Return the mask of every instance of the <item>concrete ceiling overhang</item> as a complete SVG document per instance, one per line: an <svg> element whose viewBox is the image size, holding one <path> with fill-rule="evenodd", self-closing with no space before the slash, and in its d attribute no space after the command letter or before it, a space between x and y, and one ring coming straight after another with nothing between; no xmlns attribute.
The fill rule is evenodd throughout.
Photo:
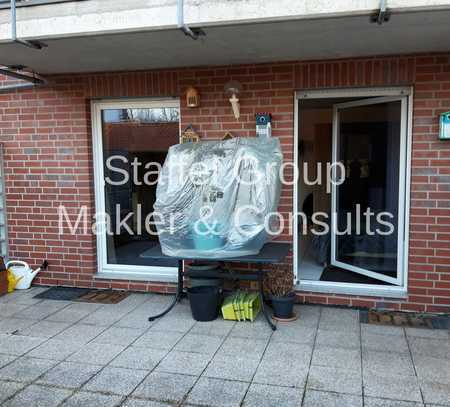
<svg viewBox="0 0 450 407"><path fill-rule="evenodd" d="M41 74L118 71L213 65L221 65L296 60L329 59L346 57L450 51L450 10L441 10L393 14L388 22L381 25L371 23L368 16L360 16L249 24L207 27L205 37L195 41L178 30L168 30L66 38L43 40L49 46L41 50L35 50L17 44L7 43L0 44L0 65L23 65Z"/></svg>

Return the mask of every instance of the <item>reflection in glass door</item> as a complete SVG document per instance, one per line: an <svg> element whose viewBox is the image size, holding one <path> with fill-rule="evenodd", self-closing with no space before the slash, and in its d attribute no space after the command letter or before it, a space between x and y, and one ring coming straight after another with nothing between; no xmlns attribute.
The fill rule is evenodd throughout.
<svg viewBox="0 0 450 407"><path fill-rule="evenodd" d="M404 188L404 176L406 97L381 97L343 103L334 105L333 130L333 162L340 163L345 170L345 176L333 185L332 193L333 219L333 229L331 245L331 265L338 267L384 282L397 285L402 285L403 240Z"/></svg>
<svg viewBox="0 0 450 407"><path fill-rule="evenodd" d="M96 193L97 211L105 212L107 225L98 238L99 272L132 272L163 275L177 265L176 261L166 260L154 260L141 257L142 253L158 243L155 226L152 221L153 204L156 198L157 175L158 169L163 165L169 146L179 143L179 110L178 101L169 100L165 101L112 102L98 103L94 105L95 122L94 131L94 145L96 176Z"/></svg>

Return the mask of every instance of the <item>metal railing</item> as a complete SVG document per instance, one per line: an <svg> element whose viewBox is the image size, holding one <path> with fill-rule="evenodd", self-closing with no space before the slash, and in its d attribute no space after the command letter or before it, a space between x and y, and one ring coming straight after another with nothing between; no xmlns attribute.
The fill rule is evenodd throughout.
<svg viewBox="0 0 450 407"><path fill-rule="evenodd" d="M51 4L80 1L87 1L85 0L16 0L16 6L19 7L35 6ZM10 0L0 0L0 9L6 9L10 8Z"/></svg>

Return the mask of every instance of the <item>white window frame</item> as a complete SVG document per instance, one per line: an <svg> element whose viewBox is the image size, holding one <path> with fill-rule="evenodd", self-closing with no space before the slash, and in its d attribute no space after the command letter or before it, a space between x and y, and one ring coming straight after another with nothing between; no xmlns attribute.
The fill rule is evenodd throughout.
<svg viewBox="0 0 450 407"><path fill-rule="evenodd" d="M406 142L404 182L399 188L404 188L403 246L402 267L400 279L402 284L398 286L391 286L381 285L302 280L298 268L298 217L294 215L293 236L293 264L296 289L300 291L322 293L373 296L379 296L400 298L407 296L408 282L409 225L410 211L410 187L411 165L412 129L413 95L412 87L373 87L371 88L350 88L297 91L294 96L294 165L298 169L299 121L299 100L306 99L344 98L351 97L362 99L372 97L400 97L407 96L408 103L406 117L402 117L402 125L406 125ZM293 200L294 212L298 213L298 182L294 183Z"/></svg>
<svg viewBox="0 0 450 407"><path fill-rule="evenodd" d="M143 109L169 107L180 109L180 103L178 98L148 98L144 99L101 99L91 101L92 133L95 198L96 213L105 213L105 208L103 157L102 126L101 111L105 109ZM137 280L146 281L169 282L177 282L177 267L128 265L108 264L107 259L107 243L105 234L99 234L96 236L97 250L97 273L95 278ZM181 127L181 115L179 122Z"/></svg>

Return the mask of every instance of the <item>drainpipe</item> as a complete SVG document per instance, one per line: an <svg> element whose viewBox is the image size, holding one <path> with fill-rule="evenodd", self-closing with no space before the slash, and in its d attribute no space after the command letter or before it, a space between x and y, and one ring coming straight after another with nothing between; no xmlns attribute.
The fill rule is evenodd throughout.
<svg viewBox="0 0 450 407"><path fill-rule="evenodd" d="M204 31L200 28L196 28L192 29L184 22L184 0L177 0L177 11L178 23L178 27L185 35L190 37L194 40L198 40L199 36L204 36L206 35Z"/></svg>
<svg viewBox="0 0 450 407"><path fill-rule="evenodd" d="M16 0L10 0L11 23L11 35L12 41L16 43L21 44L30 48L37 49L41 49L47 45L37 41L28 41L17 38L16 17Z"/></svg>
<svg viewBox="0 0 450 407"><path fill-rule="evenodd" d="M46 85L48 82L46 79L41 77L34 74L30 75L25 73L18 72L17 70L10 69L6 67L0 67L0 74L11 77L21 80L26 81L26 83L22 83L10 85L0 86L0 93L5 93L14 91L19 90L30 89Z"/></svg>

